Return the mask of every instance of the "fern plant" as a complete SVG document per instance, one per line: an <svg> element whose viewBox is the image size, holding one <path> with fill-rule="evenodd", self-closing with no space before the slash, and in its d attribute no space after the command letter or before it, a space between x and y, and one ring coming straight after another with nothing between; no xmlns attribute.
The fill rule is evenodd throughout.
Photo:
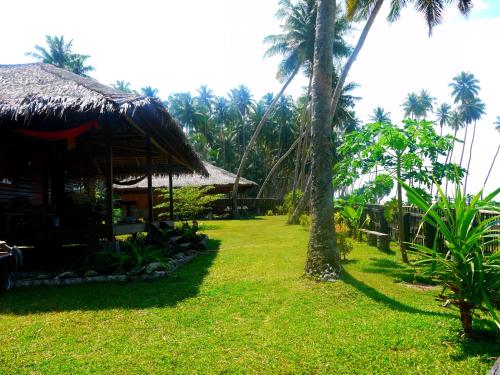
<svg viewBox="0 0 500 375"><path fill-rule="evenodd" d="M433 226L436 230L435 240L432 248L416 244L410 244L412 251L418 258L414 265L422 268L425 273L430 275L443 286L439 299L445 302L446 306L451 305L458 308L465 335L470 338L473 334L472 321L475 310L482 310L492 317L498 328L500 328L500 322L494 306L500 302L500 252L498 248L500 215L495 215L487 219L483 219L480 214L480 210L493 209L490 203L500 192L500 188L496 190L485 198L481 200L481 191L468 203L459 186L456 188L454 200L449 199L438 185L438 200L432 204L417 190L402 182L404 188L410 201L424 211L423 221Z"/></svg>

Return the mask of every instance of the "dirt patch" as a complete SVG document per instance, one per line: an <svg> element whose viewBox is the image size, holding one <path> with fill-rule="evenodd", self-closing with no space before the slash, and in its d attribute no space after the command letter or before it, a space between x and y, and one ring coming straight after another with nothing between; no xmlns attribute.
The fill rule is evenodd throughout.
<svg viewBox="0 0 500 375"><path fill-rule="evenodd" d="M416 283L412 283L402 282L401 284L406 287L415 289L419 289L424 291L433 290L438 288L438 286L434 285L424 284Z"/></svg>

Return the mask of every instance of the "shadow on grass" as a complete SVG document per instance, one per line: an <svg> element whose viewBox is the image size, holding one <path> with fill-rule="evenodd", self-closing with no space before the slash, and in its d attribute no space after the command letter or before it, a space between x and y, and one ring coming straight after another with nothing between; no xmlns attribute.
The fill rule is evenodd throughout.
<svg viewBox="0 0 500 375"><path fill-rule="evenodd" d="M476 318L474 321L474 338L464 339L460 340L460 352L452 355L451 358L455 361L461 361L466 359L469 357L480 357L480 360L484 363L491 363L491 366L500 353L500 338L498 335L498 330L495 324L490 320Z"/></svg>
<svg viewBox="0 0 500 375"><path fill-rule="evenodd" d="M402 282L411 283L415 282L428 285L437 285L431 278L422 275L416 274L414 269L393 260L384 258L370 258L370 264L362 268L363 272L379 274L383 274L392 278L397 282Z"/></svg>
<svg viewBox="0 0 500 375"><path fill-rule="evenodd" d="M140 309L155 307L172 307L184 300L196 296L199 292L199 288L217 256L220 245L220 240L209 239L209 251L201 254L190 263L183 266L173 276L163 279L152 281L143 281L124 283L109 283L87 284L59 287L38 287L22 289L15 289L7 293L0 295L0 314L6 314L23 315L41 313L83 310Z"/></svg>
<svg viewBox="0 0 500 375"><path fill-rule="evenodd" d="M423 310L409 306L392 298L387 296L374 288L355 278L350 274L344 270L342 280L353 287L366 296L376 302L382 304L390 309L406 313L412 313L425 315L429 316L456 317L452 314L430 311Z"/></svg>

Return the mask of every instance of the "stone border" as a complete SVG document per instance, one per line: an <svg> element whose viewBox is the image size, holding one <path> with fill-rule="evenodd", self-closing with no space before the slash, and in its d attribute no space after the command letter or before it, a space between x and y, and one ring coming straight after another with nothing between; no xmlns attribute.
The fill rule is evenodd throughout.
<svg viewBox="0 0 500 375"><path fill-rule="evenodd" d="M149 274L141 274L129 275L125 274L117 275L101 275L89 277L75 277L61 278L57 276L53 278L42 280L15 280L13 284L13 288L18 288L38 286L60 286L86 284L105 282L123 282L145 280L153 280L160 279L172 274L182 266L188 263L201 253L192 249L188 254L180 253L175 255L167 264L168 270L155 271Z"/></svg>

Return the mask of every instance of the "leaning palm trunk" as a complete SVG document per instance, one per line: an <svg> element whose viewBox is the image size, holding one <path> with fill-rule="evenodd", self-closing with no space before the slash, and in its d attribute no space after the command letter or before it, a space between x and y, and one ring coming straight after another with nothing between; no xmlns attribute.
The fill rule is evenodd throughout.
<svg viewBox="0 0 500 375"><path fill-rule="evenodd" d="M333 191L332 180L333 150L331 121L332 117L330 111L333 63L332 57L336 8L336 2L331 0L317 0L316 30L314 48L312 99L311 135L312 154L311 177L311 222L310 233L305 270L305 274L319 276L321 280L337 278L341 271L339 251L336 245L333 221Z"/></svg>
<svg viewBox="0 0 500 375"><path fill-rule="evenodd" d="M499 152L500 150L500 145L499 145L495 154L492 162L485 180L483 185L483 189L484 189L486 185L492 170Z"/></svg>
<svg viewBox="0 0 500 375"><path fill-rule="evenodd" d="M454 132L454 136L453 143L451 150L447 153L447 156L445 160L445 164L451 163L456 142L456 137L458 129L459 128L455 128ZM448 178L446 178L445 193L446 197L447 196L448 186Z"/></svg>
<svg viewBox="0 0 500 375"><path fill-rule="evenodd" d="M462 167L463 158L466 145L467 139L468 129L468 125L466 125L465 128L465 133L464 137L463 146L460 159L460 167Z"/></svg>
<svg viewBox="0 0 500 375"><path fill-rule="evenodd" d="M279 166L288 156L295 148L299 143L304 136L305 132L298 137L290 147L278 160L271 169L261 186L261 187L256 197L256 198L260 198L268 182L276 170Z"/></svg>
<svg viewBox="0 0 500 375"><path fill-rule="evenodd" d="M252 148L265 122L274 109L277 102L282 96L286 89L298 72L300 68L300 64L290 76L278 94L273 100L269 107L264 114L262 118L256 128L243 154L237 173L234 183L232 193L233 210L234 216L238 217L239 215L237 203L238 184L244 169L245 163L250 151Z"/></svg>
<svg viewBox="0 0 500 375"><path fill-rule="evenodd" d="M304 193L299 201L296 206L292 215L288 218L287 223L288 224L298 224L300 216L304 211L309 201L311 189L311 175L309 175L304 192Z"/></svg>
<svg viewBox="0 0 500 375"><path fill-rule="evenodd" d="M469 158L467 166L467 171L465 179L464 188L464 196L466 193L467 189L467 185L468 177L470 173L470 161L471 163L473 145L475 137L476 127L476 122L474 122L473 131L470 148L469 154Z"/></svg>
<svg viewBox="0 0 500 375"><path fill-rule="evenodd" d="M341 95L345 81L354 61L355 61L365 42L368 34L379 12L384 0L377 0L377 1L364 27L356 45L354 49L346 63L343 69L335 88L333 96L331 102L331 119L335 116L337 108Z"/></svg>
<svg viewBox="0 0 500 375"><path fill-rule="evenodd" d="M302 148L306 145L307 137L303 140L299 141L297 149L296 159L294 169L294 173L292 185L292 207L295 207L296 201L296 192L298 181L299 174L301 170L300 167L301 163L300 163L302 152ZM310 114L308 110L310 102L310 96L312 84L312 73L309 78L309 81L307 95L308 101L305 109L304 118L301 124L299 133L301 134L305 131L306 127L306 123L309 118L308 114Z"/></svg>

